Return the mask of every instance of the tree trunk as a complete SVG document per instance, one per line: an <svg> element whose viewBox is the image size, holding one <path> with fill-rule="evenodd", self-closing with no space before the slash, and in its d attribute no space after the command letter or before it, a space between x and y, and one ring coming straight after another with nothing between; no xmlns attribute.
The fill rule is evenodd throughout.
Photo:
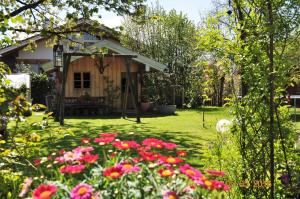
<svg viewBox="0 0 300 199"><path fill-rule="evenodd" d="M223 94L224 90L225 76L222 76L220 79L219 92L218 105L220 108L223 104Z"/></svg>

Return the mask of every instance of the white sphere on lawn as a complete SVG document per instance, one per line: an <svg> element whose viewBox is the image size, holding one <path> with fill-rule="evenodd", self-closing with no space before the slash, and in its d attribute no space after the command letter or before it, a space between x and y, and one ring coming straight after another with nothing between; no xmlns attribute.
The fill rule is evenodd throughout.
<svg viewBox="0 0 300 199"><path fill-rule="evenodd" d="M231 127L232 122L226 119L222 119L218 121L216 125L216 128L217 132L222 133L228 132L230 129L230 125Z"/></svg>

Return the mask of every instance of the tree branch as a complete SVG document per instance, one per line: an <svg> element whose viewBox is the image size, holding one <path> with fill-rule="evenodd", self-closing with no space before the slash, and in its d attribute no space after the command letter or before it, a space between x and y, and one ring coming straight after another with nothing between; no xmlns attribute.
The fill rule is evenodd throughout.
<svg viewBox="0 0 300 199"><path fill-rule="evenodd" d="M33 9L35 8L42 3L46 1L47 0L37 0L39 1L29 4L27 4L17 9L12 12L7 14L0 18L0 22L5 21L3 20L8 19L12 17L16 16L24 11L29 9ZM18 2L20 3L19 0Z"/></svg>

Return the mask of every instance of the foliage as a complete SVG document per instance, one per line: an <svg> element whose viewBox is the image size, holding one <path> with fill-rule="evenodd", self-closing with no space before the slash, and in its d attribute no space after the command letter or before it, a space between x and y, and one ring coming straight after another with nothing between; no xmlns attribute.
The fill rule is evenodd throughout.
<svg viewBox="0 0 300 199"><path fill-rule="evenodd" d="M32 110L35 111L45 111L47 107L45 105L41 104L33 104L32 106Z"/></svg>
<svg viewBox="0 0 300 199"><path fill-rule="evenodd" d="M3 0L0 4L0 30L3 36L0 37L0 46L3 47L17 42L20 33L31 34L39 34L43 36L54 36L57 40L59 37L66 38L66 33L73 33L78 31L72 29L79 19L83 19L87 20L93 17L101 18L101 9L109 10L119 14L138 15L143 12L143 0L121 1L86 0L73 1L65 0L60 1L54 0L38 0L34 1L30 0L18 1ZM34 47L34 42L30 41L29 49ZM101 34L95 30L97 28L91 28L94 33ZM65 10L65 12L60 12L61 10ZM96 25L91 27L96 27Z"/></svg>
<svg viewBox="0 0 300 199"><path fill-rule="evenodd" d="M172 85L178 85L184 88L188 98L188 102L192 100L191 89L195 83L190 80L191 69L192 71L194 63L197 59L199 53L193 49L195 49L196 33L196 26L183 13L177 13L174 9L167 13L162 7L158 6L147 8L145 15L135 18L127 18L124 23L124 34L121 39L122 44L161 63L167 64L168 69L164 72L167 72L169 76L153 75L151 79L148 79L148 85L153 87L167 83L168 83L168 88ZM170 89L163 91L167 93ZM164 77L163 81L161 81L161 77ZM157 96L158 98L162 96Z"/></svg>
<svg viewBox="0 0 300 199"><path fill-rule="evenodd" d="M290 122L289 114L286 108L282 97L285 93L285 87L290 84L293 69L297 62L290 60L286 62L286 58L290 53L286 50L300 44L290 43L299 33L299 1L261 1L233 0L229 11L227 7L221 6L218 12L207 18L207 27L203 28L200 40L206 42L199 43L199 47L209 54L220 53L220 56L216 56L219 61L227 63L224 71L230 78L230 85L232 90L231 103L235 117L235 127L232 131L233 137L233 143L239 150L239 154L235 156L228 155L225 159L237 158L242 165L239 170L231 172L233 177L239 176L244 180L250 180L248 189L241 188L237 191L248 198L281 197L294 197L297 183L295 180L297 171L295 166L296 160L294 151L295 133ZM265 181L271 181L271 189L259 189L254 185L257 179ZM287 184L280 181L284 173L288 176ZM228 167L235 167L235 161L227 161ZM273 165L272 156L276 163L273 178ZM241 88L235 87L240 81ZM275 194L271 191L275 185ZM241 80L236 79L238 73ZM218 26L223 28L216 30ZM237 96L242 94L242 98Z"/></svg>
<svg viewBox="0 0 300 199"><path fill-rule="evenodd" d="M52 91L54 88L54 82L48 78L46 74L43 74L31 73L31 89L32 103L36 103L45 104L46 96L52 93Z"/></svg>
<svg viewBox="0 0 300 199"><path fill-rule="evenodd" d="M120 96L120 89L119 87L115 87L114 84L113 80L110 80L109 77L104 77L104 79L106 83L106 88L104 89L105 95L107 98L107 102L108 106L113 107L115 102L116 102L116 101Z"/></svg>
<svg viewBox="0 0 300 199"><path fill-rule="evenodd" d="M228 191L229 187L217 179L224 179L224 172L212 170L206 171L208 175L203 175L200 171L184 163L185 151L176 151L176 144L153 138L146 138L140 144L132 140L128 141L124 140L116 139L117 133L103 133L95 138L82 138L82 144L71 151L66 151L62 150L58 153L53 153L48 156L35 161L38 168L37 174L42 175L44 178L34 178L32 186L34 190L32 195L41 194L46 190L41 190L41 184L50 185L56 188L53 191L53 198L80 198L84 195L90 199L92 195L96 198L159 198L172 193L174 197L190 197L195 198L203 196L221 197L223 191ZM86 189L79 190L83 185Z"/></svg>

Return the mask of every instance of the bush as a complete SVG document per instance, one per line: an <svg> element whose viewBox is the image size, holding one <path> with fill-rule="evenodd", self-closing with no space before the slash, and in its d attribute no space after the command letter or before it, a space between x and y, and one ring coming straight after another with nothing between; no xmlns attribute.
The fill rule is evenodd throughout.
<svg viewBox="0 0 300 199"><path fill-rule="evenodd" d="M224 196L229 187L224 182L224 172L220 171L210 170L206 171L207 175L202 174L199 170L183 162L187 152L176 150L176 144L152 138L144 139L141 144L134 141L123 141L116 139L117 133L103 133L92 141L90 138L81 138L82 145L75 148L71 151L60 151L33 161L38 170L38 176L28 178L24 184L22 191L22 196L31 195L35 198L40 198L41 195L48 194L49 198L90 198L155 198L178 198L182 196L185 198L220 197Z"/></svg>
<svg viewBox="0 0 300 199"><path fill-rule="evenodd" d="M54 88L54 84L52 80L49 80L46 74L40 74L32 73L31 76L31 95L33 99L32 103L34 104L37 103L41 104L45 104L45 101L46 95L50 94L53 88Z"/></svg>
<svg viewBox="0 0 300 199"><path fill-rule="evenodd" d="M40 111L45 111L47 107L45 105L41 104L33 104L32 106L32 110L37 112Z"/></svg>

